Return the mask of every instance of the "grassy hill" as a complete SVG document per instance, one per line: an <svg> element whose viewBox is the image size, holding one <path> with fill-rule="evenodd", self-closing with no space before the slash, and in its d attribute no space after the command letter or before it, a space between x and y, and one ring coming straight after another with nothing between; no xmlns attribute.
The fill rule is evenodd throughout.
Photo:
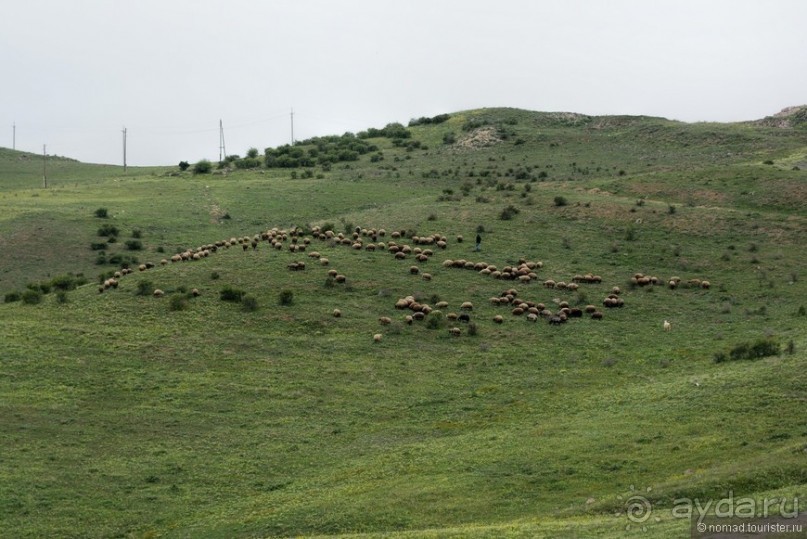
<svg viewBox="0 0 807 539"><path fill-rule="evenodd" d="M801 498L807 493L807 423L803 414L807 384L807 276L807 132L801 123L687 124L651 117L601 117L504 109L457 112L441 123L421 122L399 138L376 132L306 141L276 154L313 161L309 167L240 169L236 167L197 175L172 169L123 169L58 160L45 190L36 157L0 149L0 290L8 300L0 306L0 518L14 537L625 537L683 537L690 523L674 515L682 500ZM552 326L544 316L533 322L490 300L513 287L521 299L553 311L595 305L604 318L585 316ZM461 259L502 269L526 261L542 263L528 284L443 264ZM411 324L394 304L405 296L442 308ZM386 231L384 236L359 235L363 248L315 237L316 226L350 238L355 228ZM390 242L434 252L425 262L365 246ZM653 508L648 520L628 520L627 502L640 494ZM544 280L569 282L588 273L602 278L572 290L545 287ZM262 238L253 249L250 239L274 228L288 232L279 250ZM97 286L124 264L136 270L100 294ZM211 251L199 260L159 264L177 253ZM445 235L447 247L416 244L413 236ZM602 306L616 286L624 308ZM659 285L642 285L631 279L638 273L658 278ZM222 301L223 290L246 294L247 301ZM304 252L289 250L299 226L298 244L311 241ZM343 284L327 277L329 268L347 277ZM350 147L342 160L321 159ZM446 319L466 311L471 323ZM473 251L478 230L482 237L482 252ZM291 272L288 265L301 261L306 269Z"/></svg>

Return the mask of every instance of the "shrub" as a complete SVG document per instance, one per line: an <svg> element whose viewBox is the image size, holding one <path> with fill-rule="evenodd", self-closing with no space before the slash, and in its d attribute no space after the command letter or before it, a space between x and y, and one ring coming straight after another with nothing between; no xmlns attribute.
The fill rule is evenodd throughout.
<svg viewBox="0 0 807 539"><path fill-rule="evenodd" d="M781 348L779 343L770 339L760 339L752 343L740 343L735 346L726 353L721 351L714 354L714 359L715 363L721 363L730 360L734 361L739 360L752 360L781 354Z"/></svg>
<svg viewBox="0 0 807 539"><path fill-rule="evenodd" d="M668 207L668 214L670 214L671 215L676 213L676 206L675 206L671 204Z"/></svg>
<svg viewBox="0 0 807 539"><path fill-rule="evenodd" d="M292 290L286 289L282 289L278 296L278 301L280 305L285 306L289 306L293 304L294 299L294 295Z"/></svg>
<svg viewBox="0 0 807 539"><path fill-rule="evenodd" d="M105 250L107 245L107 243L91 243L90 246L91 250L98 251Z"/></svg>
<svg viewBox="0 0 807 539"><path fill-rule="evenodd" d="M95 210L94 215L99 218L107 218L108 216L108 212L107 208L99 208Z"/></svg>
<svg viewBox="0 0 807 539"><path fill-rule="evenodd" d="M211 280L217 280L220 278L220 274L218 272L214 271L213 271L210 276Z"/></svg>
<svg viewBox="0 0 807 539"><path fill-rule="evenodd" d="M183 311L187 309L189 305L189 303L186 297L182 295L175 294L170 297L169 304L169 311Z"/></svg>
<svg viewBox="0 0 807 539"><path fill-rule="evenodd" d="M553 200L556 207L560 207L565 206L569 203L568 202L566 198L562 196L555 196Z"/></svg>
<svg viewBox="0 0 807 539"><path fill-rule="evenodd" d="M502 220L510 220L521 211L513 205L509 205L500 212L499 219Z"/></svg>
<svg viewBox="0 0 807 539"><path fill-rule="evenodd" d="M235 303L241 302L245 294L246 293L242 290L234 288L228 285L223 288L220 293L220 299L223 301L237 302Z"/></svg>
<svg viewBox="0 0 807 539"><path fill-rule="evenodd" d="M24 304L33 305L41 303L43 294L40 290L28 289L22 293L21 299Z"/></svg>
<svg viewBox="0 0 807 539"><path fill-rule="evenodd" d="M67 295L66 291L62 290L60 290L56 293L55 297L55 301L60 304L66 304L68 301Z"/></svg>
<svg viewBox="0 0 807 539"><path fill-rule="evenodd" d="M180 161L178 165L180 170L182 171L186 171L190 166L190 164L186 161Z"/></svg>
<svg viewBox="0 0 807 539"><path fill-rule="evenodd" d="M97 234L99 236L106 237L117 236L119 233L119 229L113 225L110 224L106 224L98 229Z"/></svg>
<svg viewBox="0 0 807 539"><path fill-rule="evenodd" d="M212 169L212 164L209 160L203 159L194 164L193 169L193 174L203 174L210 173Z"/></svg>
<svg viewBox="0 0 807 539"><path fill-rule="evenodd" d="M771 160L766 160L762 162L764 163L762 164L768 165L772 165L775 163Z"/></svg>
<svg viewBox="0 0 807 539"><path fill-rule="evenodd" d="M426 327L433 330L442 328L444 325L444 319L441 313L436 315L433 311L427 319Z"/></svg>
<svg viewBox="0 0 807 539"><path fill-rule="evenodd" d="M134 239L130 240L126 240L125 244L128 250L136 251L138 250L142 250L142 242L138 240Z"/></svg>
<svg viewBox="0 0 807 539"><path fill-rule="evenodd" d="M78 285L78 279L71 275L64 275L62 276L58 276L52 279L50 283L55 289L62 291L66 291L75 289Z"/></svg>
<svg viewBox="0 0 807 539"><path fill-rule="evenodd" d="M4 303L10 303L14 302L19 301L21 300L22 296L19 292L10 292L5 294L4 299Z"/></svg>
<svg viewBox="0 0 807 539"><path fill-rule="evenodd" d="M246 312L255 312L258 308L258 301L255 297L250 295L246 295L241 299L242 310Z"/></svg>
<svg viewBox="0 0 807 539"><path fill-rule="evenodd" d="M456 135L452 132L450 132L443 135L443 144L448 145L454 144L456 141Z"/></svg>
<svg viewBox="0 0 807 539"><path fill-rule="evenodd" d="M477 336L479 331L478 328L477 324L474 322L470 322L468 325L468 335L471 336Z"/></svg>
<svg viewBox="0 0 807 539"><path fill-rule="evenodd" d="M138 239L142 238L142 231L138 229L134 229L131 234L131 237L134 238Z"/></svg>
<svg viewBox="0 0 807 539"><path fill-rule="evenodd" d="M135 290L135 295L140 296L144 296L151 295L154 289L154 286L152 282L147 280L142 280L138 282L136 292Z"/></svg>

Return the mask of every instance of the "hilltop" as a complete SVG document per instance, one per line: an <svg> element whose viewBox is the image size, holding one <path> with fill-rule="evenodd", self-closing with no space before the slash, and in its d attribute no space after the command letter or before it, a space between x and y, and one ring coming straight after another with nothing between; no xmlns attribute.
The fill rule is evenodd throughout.
<svg viewBox="0 0 807 539"><path fill-rule="evenodd" d="M680 501L794 499L807 489L807 434L800 414L807 385L807 249L807 133L793 111L787 126L761 122L690 124L646 116L593 116L499 108L457 112L233 156L204 174L172 167L131 170L56 160L45 190L36 159L0 149L0 349L0 521L14 537L472 537L681 537L690 527L680 516ZM647 502L653 513L636 515L635 500Z"/></svg>

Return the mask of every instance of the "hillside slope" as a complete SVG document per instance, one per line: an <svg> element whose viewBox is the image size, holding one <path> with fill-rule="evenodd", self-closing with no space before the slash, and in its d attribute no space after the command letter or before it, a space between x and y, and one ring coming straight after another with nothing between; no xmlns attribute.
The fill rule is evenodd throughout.
<svg viewBox="0 0 807 539"><path fill-rule="evenodd" d="M678 500L795 499L807 488L807 430L802 413L807 377L806 197L805 130L761 125L685 124L647 117L601 117L485 108L410 127L407 136L350 136L315 139L272 154L277 159L313 159L313 166L235 169L200 176L171 170L72 169L48 188L4 182L0 203L4 290L21 294L0 305L0 519L15 537L625 537L681 537L690 525L673 512ZM652 518L630 521L626 503L637 495L651 504ZM395 305L408 295L433 309L420 320L407 321L416 311ZM355 147L356 158L316 163L341 145ZM98 292L123 262L135 270ZM529 261L534 278L504 278ZM615 292L623 307L606 308L606 297ZM389 251L394 245L409 247L401 258ZM603 314L599 321L585 312L588 305ZM556 322L568 302L568 321ZM536 322L527 315L540 302Z"/></svg>

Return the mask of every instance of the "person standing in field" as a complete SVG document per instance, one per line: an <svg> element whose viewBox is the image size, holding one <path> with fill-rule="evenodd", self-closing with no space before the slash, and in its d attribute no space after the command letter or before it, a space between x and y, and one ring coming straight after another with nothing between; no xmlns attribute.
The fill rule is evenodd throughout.
<svg viewBox="0 0 807 539"><path fill-rule="evenodd" d="M477 251L477 252L481 250L481 243L482 239L480 234L477 234L476 238L476 242L475 251Z"/></svg>

